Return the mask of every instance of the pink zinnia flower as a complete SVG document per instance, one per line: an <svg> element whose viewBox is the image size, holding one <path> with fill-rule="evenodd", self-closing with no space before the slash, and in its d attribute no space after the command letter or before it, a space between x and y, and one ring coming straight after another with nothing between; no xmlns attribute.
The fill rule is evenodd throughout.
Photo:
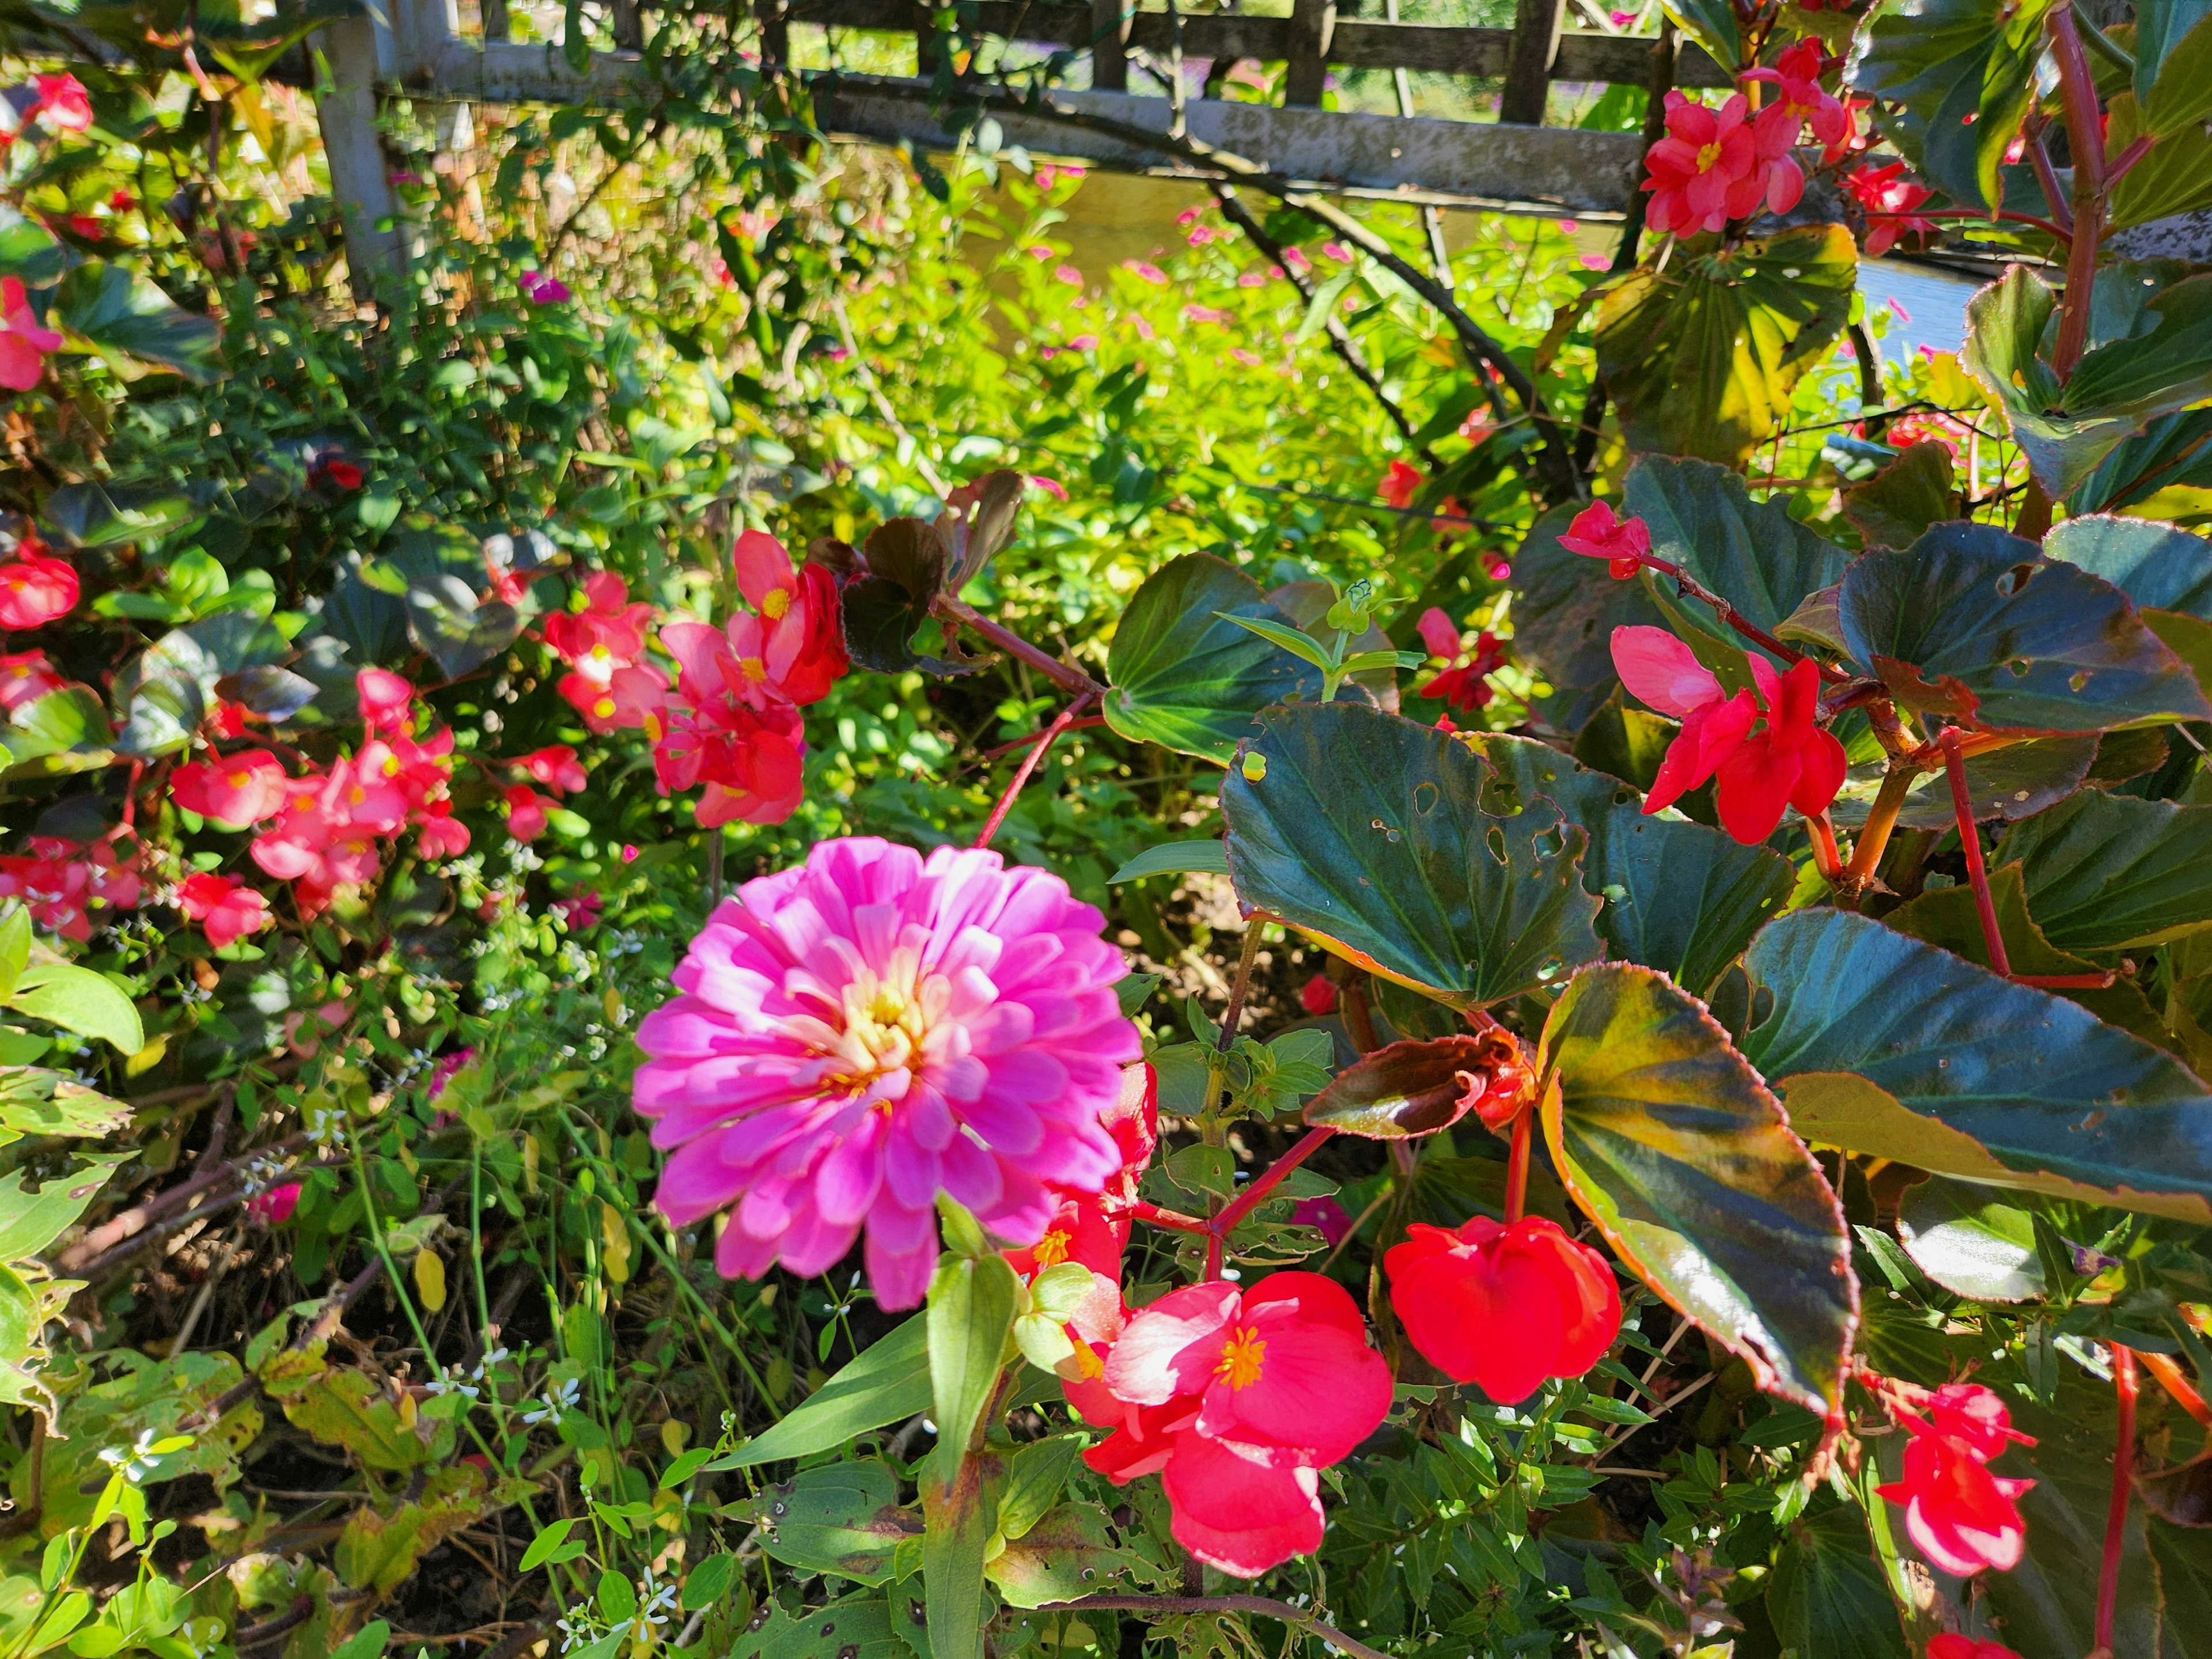
<svg viewBox="0 0 2212 1659"><path fill-rule="evenodd" d="M1065 1191L1098 1192L1122 1169L1123 1155L1102 1121L1120 1100L1122 1066L1139 1054L1139 1036L1110 989L1127 965L1103 939L1100 912L1073 898L1061 878L1035 867L1005 868L997 853L940 848L928 856L871 837L817 842L803 866L749 882L717 910L673 976L680 994L644 1020L634 1097L659 1146L673 1150L654 1202L678 1226L728 1208L715 1259L725 1276L759 1277L777 1262L800 1276L821 1273L842 1259L866 1228L866 1268L882 1306L905 1309L923 1300L938 1255L935 1199L949 1194L1006 1243L1030 1246L1042 1238Z"/></svg>

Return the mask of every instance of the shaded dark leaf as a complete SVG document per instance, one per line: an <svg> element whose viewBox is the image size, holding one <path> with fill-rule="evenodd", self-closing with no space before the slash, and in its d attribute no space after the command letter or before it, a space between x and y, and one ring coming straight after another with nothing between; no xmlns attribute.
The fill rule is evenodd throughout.
<svg viewBox="0 0 2212 1659"><path fill-rule="evenodd" d="M1368 1054L1344 1070L1304 1108L1305 1123L1375 1139L1401 1139L1436 1132L1458 1121L1481 1097L1502 1048L1510 1057L1514 1048L1493 1035L1455 1034L1430 1040L1395 1042Z"/></svg>

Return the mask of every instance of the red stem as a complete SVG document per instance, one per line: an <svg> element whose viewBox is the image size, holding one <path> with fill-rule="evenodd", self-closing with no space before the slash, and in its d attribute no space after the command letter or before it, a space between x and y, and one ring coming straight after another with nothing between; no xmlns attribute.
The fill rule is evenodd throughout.
<svg viewBox="0 0 2212 1659"><path fill-rule="evenodd" d="M1209 1223L1203 1219L1166 1209L1139 1200L1130 1208L1133 1218L1169 1230L1200 1233L1209 1231Z"/></svg>
<svg viewBox="0 0 2212 1659"><path fill-rule="evenodd" d="M2013 982L2041 988L2057 989L2083 988L2094 989L2109 988L2118 976L2112 970L2095 973L2041 975L2012 975Z"/></svg>
<svg viewBox="0 0 2212 1659"><path fill-rule="evenodd" d="M2212 1409L2170 1356L2145 1352L2136 1356L2176 1402L2201 1425L2212 1428Z"/></svg>
<svg viewBox="0 0 2212 1659"><path fill-rule="evenodd" d="M994 761L1041 738L1045 733L1041 731L1028 733L1020 738L982 751L978 758L987 762ZM1067 731L1079 731L1095 728L1107 724L1103 715L1091 714L1070 721L1064 729Z"/></svg>
<svg viewBox="0 0 2212 1659"><path fill-rule="evenodd" d="M2008 958L1999 929L1964 770L1960 745L1963 735L1959 727L1947 727L1939 738L1952 796L1957 825L1992 969L2004 978L2012 978Z"/></svg>
<svg viewBox="0 0 2212 1659"><path fill-rule="evenodd" d="M2112 161L2107 169L2105 180L2107 191L2116 185L2125 173L2146 155L2155 144L2157 134L2146 134L2134 140L2118 157Z"/></svg>
<svg viewBox="0 0 2212 1659"><path fill-rule="evenodd" d="M2112 1654L2115 1614L2125 1522L2131 1487L2137 1380L2132 1350L2115 1343L2111 1349L2118 1406L2114 1472L2105 1536L2094 1631L2096 1647L2102 1655Z"/></svg>
<svg viewBox="0 0 2212 1659"><path fill-rule="evenodd" d="M988 848L1031 775L1058 736L1066 730L1092 697L1087 693L1066 707L1039 738L1015 774L974 844L978 848Z"/></svg>
<svg viewBox="0 0 2212 1659"><path fill-rule="evenodd" d="M1531 1158L1534 1110L1523 1110L1515 1122L1511 1134L1506 1175L1505 1223L1510 1227L1522 1219L1525 1212L1526 1189Z"/></svg>
<svg viewBox="0 0 2212 1659"><path fill-rule="evenodd" d="M1327 1126L1312 1128L1265 1173L1253 1180L1233 1200L1212 1218L1208 1224L1217 1246L1249 1212L1265 1199L1273 1189L1336 1132Z"/></svg>
<svg viewBox="0 0 2212 1659"><path fill-rule="evenodd" d="M1816 817L1808 820L1816 865L1824 878L1833 884L1842 874L1844 868L1828 811L1825 809Z"/></svg>
<svg viewBox="0 0 2212 1659"><path fill-rule="evenodd" d="M2050 205L2054 220L2065 231L2069 242L2071 232L2070 206L2060 186L2042 134L2043 117L2035 118L2027 148L2027 153L2039 185Z"/></svg>
<svg viewBox="0 0 2212 1659"><path fill-rule="evenodd" d="M2108 187L2105 153L2093 74L2069 4L2053 7L2047 24L2059 73L2061 101L2074 167L2073 236L2069 245L2065 292L2051 366L2062 383L2069 377L2086 347L2099 248L2105 227Z"/></svg>
<svg viewBox="0 0 2212 1659"><path fill-rule="evenodd" d="M1991 213L1972 209L1953 210L1916 210L1915 216L1930 219L1948 218L1988 222L1991 220L2027 224L2043 230L2057 240L2071 246L2071 233L2052 221L2039 216L2004 210Z"/></svg>
<svg viewBox="0 0 2212 1659"><path fill-rule="evenodd" d="M1673 579L1685 595L1696 598L1711 608L1723 623L1761 647L1793 665L1805 658L1805 653L1784 643L1744 617L1729 601L1704 586L1673 562L1645 554L1639 557L1640 565ZM1820 678L1833 684L1846 684L1854 678L1842 670L1815 661Z"/></svg>
<svg viewBox="0 0 2212 1659"><path fill-rule="evenodd" d="M1063 688L1080 696L1103 697L1106 688L1077 669L1056 659L951 595L940 595L931 608L938 617L963 623L1005 652L1026 663Z"/></svg>

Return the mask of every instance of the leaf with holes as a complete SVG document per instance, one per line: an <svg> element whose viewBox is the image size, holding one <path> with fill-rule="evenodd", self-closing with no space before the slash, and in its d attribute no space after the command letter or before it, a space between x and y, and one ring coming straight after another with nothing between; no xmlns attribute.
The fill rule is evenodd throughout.
<svg viewBox="0 0 2212 1659"><path fill-rule="evenodd" d="M1395 1042L1364 1055L1344 1070L1304 1108L1305 1123L1373 1139L1401 1139L1435 1133L1460 1120L1480 1097L1498 1048L1494 1036L1457 1033L1437 1038Z"/></svg>
<svg viewBox="0 0 2212 1659"><path fill-rule="evenodd" d="M1616 404L1631 449L1700 457L1734 467L1779 429L1797 380L1844 330L1856 275L1856 244L1841 225L1812 225L1723 246L1717 237L1698 237L1678 247L1667 270L1632 271L1607 293L1598 313L1596 346L1600 374Z"/></svg>
<svg viewBox="0 0 2212 1659"><path fill-rule="evenodd" d="M2204 538L2170 525L2122 517L2094 515L2068 520L2051 532L2043 546L2046 556L2065 560L2120 587L2140 610L2144 623L2189 668L2212 699L2212 545Z"/></svg>
<svg viewBox="0 0 2212 1659"><path fill-rule="evenodd" d="M1644 816L1640 795L1612 777L1586 769L1532 739L1487 733L1472 740L1523 800L1542 796L1555 803L1589 838L1581 864L1584 890L1605 901L1595 924L1609 955L1662 970L1698 995L1705 993L1741 952L1757 929L1785 905L1796 874L1790 861L1764 847L1745 847L1719 830L1681 818Z"/></svg>
<svg viewBox="0 0 2212 1659"><path fill-rule="evenodd" d="M2015 983L1868 918L1831 909L1784 915L1764 928L1745 958L1755 987L1753 1024L1741 1042L1745 1054L1782 1094L1796 1131L1807 1139L1990 1185L2014 1187L2205 1224L2212 1219L2212 1103L2202 1083L2165 1052L2100 1021L2072 1001Z"/></svg>
<svg viewBox="0 0 2212 1659"><path fill-rule="evenodd" d="M1977 821L2014 821L2042 811L2075 792L2087 777L2098 757L2100 738L2093 733L2032 738L1966 757L1964 763L1970 802ZM1915 776L1899 810L1898 827L1942 830L1956 822L1947 770L1940 768ZM1876 759L1851 767L1830 812L1835 824L1853 829L1863 824L1887 773L1887 760Z"/></svg>
<svg viewBox="0 0 2212 1659"><path fill-rule="evenodd" d="M1495 815L1480 805L1492 769L1464 744L1435 729L1354 704L1269 709L1260 717L1261 734L1241 745L1221 791L1231 881L1244 915L1262 914L1318 938L1339 954L1460 1010L1484 1006L1558 980L1565 969L1596 957L1601 949L1590 925L1598 902L1583 893L1577 866L1587 837L1547 802L1532 801L1516 815Z"/></svg>
<svg viewBox="0 0 2212 1659"><path fill-rule="evenodd" d="M1839 1402L1858 1301L1843 1210L1809 1152L1791 1131L1778 1104L1700 1002L1652 969L1610 963L1588 966L1575 975L1547 1020L1539 1054L1544 1131L1561 1179L1630 1267L1668 1303L1747 1360L1763 1387L1826 1414Z"/></svg>
<svg viewBox="0 0 2212 1659"><path fill-rule="evenodd" d="M2030 909L2050 942L2061 950L2092 952L2145 948L2212 927L2212 805L2188 805L2087 790L2012 828L1996 851L1999 863L2019 863Z"/></svg>
<svg viewBox="0 0 2212 1659"><path fill-rule="evenodd" d="M1648 524L1655 556L1674 563L1708 590L1723 595L1750 623L1771 633L1790 617L1808 597L1840 581L1850 561L1844 550L1790 517L1779 499L1753 502L1738 473L1708 462L1647 455L1631 467L1625 489L1625 507ZM1682 598L1670 580L1652 572L1644 576L1653 599L1680 631L1702 632L1732 650L1744 649L1744 641L1702 603Z"/></svg>
<svg viewBox="0 0 2212 1659"><path fill-rule="evenodd" d="M1067 1504L1051 1510L993 1558L984 1571L1010 1607L1031 1607L1075 1599L1106 1589L1115 1579L1142 1565L1140 1558L1115 1546L1109 1537L1106 1515L1093 1504Z"/></svg>
<svg viewBox="0 0 2212 1659"><path fill-rule="evenodd" d="M894 1606L878 1593L861 1593L793 1613L776 1601L767 1601L751 1624L736 1637L727 1651L727 1659L915 1659L915 1650L894 1626Z"/></svg>
<svg viewBox="0 0 2212 1659"><path fill-rule="evenodd" d="M1116 629L1109 659L1109 689L1102 708L1109 726L1121 735L1225 764L1261 709L1279 702L1319 697L1322 671L1229 619L1240 615L1288 628L1291 620L1275 608L1252 579L1212 555L1189 554L1171 561L1151 575L1132 596Z"/></svg>
<svg viewBox="0 0 2212 1659"><path fill-rule="evenodd" d="M1885 681L1906 706L1984 728L2087 733L2163 719L2212 719L2212 708L2186 668L2148 628L2122 591L2069 563L2042 559L2035 544L1986 525L1940 525L1906 551L1876 550L1861 556L1844 579L1839 614L1853 660Z"/></svg>
<svg viewBox="0 0 2212 1659"><path fill-rule="evenodd" d="M898 1504L897 1481L888 1465L872 1458L801 1470L787 1482L764 1487L751 1506L752 1516L763 1528L761 1548L775 1559L805 1571L830 1573L874 1587L893 1577L901 1547L915 1552L923 1528L919 1512Z"/></svg>

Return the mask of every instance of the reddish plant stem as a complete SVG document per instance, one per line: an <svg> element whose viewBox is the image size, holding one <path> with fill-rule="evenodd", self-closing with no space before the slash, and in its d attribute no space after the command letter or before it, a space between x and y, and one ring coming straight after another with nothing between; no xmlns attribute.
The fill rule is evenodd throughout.
<svg viewBox="0 0 2212 1659"><path fill-rule="evenodd" d="M1227 1206L1211 1219L1209 1225L1218 1239L1224 1237L1291 1172L1336 1133L1333 1128L1324 1126L1310 1129L1261 1176L1255 1178Z"/></svg>
<svg viewBox="0 0 2212 1659"><path fill-rule="evenodd" d="M1980 922L1993 971L2008 979L2013 975L1998 925L1964 770L1960 727L1947 727L1938 740L1943 755L1957 823Z"/></svg>
<svg viewBox="0 0 2212 1659"><path fill-rule="evenodd" d="M2118 1408L2114 1472L2107 1517L2094 1634L2098 1651L2112 1655L2124 1527L2132 1483L2133 1446L2138 1383L2132 1350L2115 1343L2111 1349Z"/></svg>
<svg viewBox="0 0 2212 1659"><path fill-rule="evenodd" d="M1210 1224L1206 1220L1164 1208L1139 1200L1131 1207L1131 1214L1135 1218L1168 1230L1199 1233L1208 1231Z"/></svg>
<svg viewBox="0 0 2212 1659"><path fill-rule="evenodd" d="M2118 975L2111 971L2072 975L2012 975L2013 982L2041 988L2057 989L2080 988L2098 989L2108 988L2116 981Z"/></svg>
<svg viewBox="0 0 2212 1659"><path fill-rule="evenodd" d="M2039 115L2031 118L2027 155L2056 222L2067 231L2067 240L2070 242L2072 221L2069 202L2059 182L2042 135L2046 118Z"/></svg>
<svg viewBox="0 0 2212 1659"><path fill-rule="evenodd" d="M1346 1032L1356 1049L1363 1055L1372 1052L1380 1045L1378 1034L1376 1029L1364 976L1361 975L1343 985L1340 994L1341 1009Z"/></svg>
<svg viewBox="0 0 2212 1659"><path fill-rule="evenodd" d="M1056 659L950 594L940 595L931 608L940 619L957 622L971 629L998 648L1023 661L1073 694L1101 698L1108 689L1077 669Z"/></svg>
<svg viewBox="0 0 2212 1659"><path fill-rule="evenodd" d="M1808 820L1816 865L1824 878L1832 883L1843 874L1843 866L1829 813L1825 808L1817 817Z"/></svg>
<svg viewBox="0 0 2212 1659"><path fill-rule="evenodd" d="M1086 693L1067 706L1039 738L1015 774L974 844L978 850L988 847L1045 753L1092 698Z"/></svg>
<svg viewBox="0 0 2212 1659"><path fill-rule="evenodd" d="M1765 650L1793 665L1805 659L1805 653L1783 642L1742 616L1729 601L1704 586L1674 563L1646 554L1640 557L1640 564L1675 581L1683 595L1695 598L1711 608L1723 622ZM1853 677L1839 669L1815 662L1821 678L1833 684L1847 684Z"/></svg>
<svg viewBox="0 0 2212 1659"><path fill-rule="evenodd" d="M1524 1109L1515 1121L1511 1133L1506 1173L1505 1222L1510 1226L1520 1221L1525 1212L1526 1192L1532 1152L1534 1109Z"/></svg>
<svg viewBox="0 0 2212 1659"><path fill-rule="evenodd" d="M1988 222L1991 220L2026 224L2042 230L2063 244L2070 246L2072 239L2069 232L2054 222L2037 216L2002 210L1993 215L1978 209L1930 210L1918 212L1917 216L1931 219L1955 219Z"/></svg>
<svg viewBox="0 0 2212 1659"><path fill-rule="evenodd" d="M1045 734L1042 730L981 751L979 758L986 762L994 761L1036 741ZM1103 715L1090 714L1069 721L1063 729L1069 732L1092 729L1106 724Z"/></svg>
<svg viewBox="0 0 2212 1659"><path fill-rule="evenodd" d="M2110 162L2106 173L2105 183L2108 191L2114 187L2125 174L2150 151L2156 141L2156 134L2147 134L2136 138L2119 155Z"/></svg>
<svg viewBox="0 0 2212 1659"><path fill-rule="evenodd" d="M2069 377L2085 349L2091 316L2093 287L2106 220L2108 189L2104 145L2093 72L2069 4L2054 6L2046 23L2059 73L2061 103L2074 170L2072 215L2074 228L2069 248L2064 298L2051 366L2062 384Z"/></svg>
<svg viewBox="0 0 2212 1659"><path fill-rule="evenodd" d="M2171 1397L2191 1417L2206 1427L2212 1427L2212 1409L2171 1356L2144 1352L2136 1356Z"/></svg>

